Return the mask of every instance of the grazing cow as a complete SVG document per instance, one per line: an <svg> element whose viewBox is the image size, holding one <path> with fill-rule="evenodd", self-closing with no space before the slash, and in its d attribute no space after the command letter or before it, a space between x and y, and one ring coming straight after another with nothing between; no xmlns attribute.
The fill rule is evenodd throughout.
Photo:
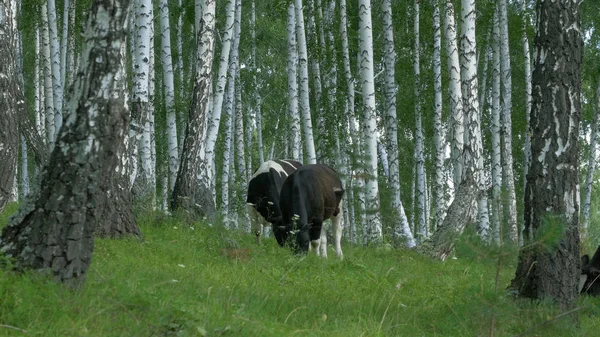
<svg viewBox="0 0 600 337"><path fill-rule="evenodd" d="M295 235L295 242L291 242L296 252L303 252L315 250L316 254L327 258L327 239L326 234L322 227L324 221L331 218L335 243L336 255L342 259L341 241L342 231L341 220L342 216L341 207L341 201L344 191L341 181L336 171L326 165L318 164L314 164L301 167L286 179L280 193L280 204L283 225L273 229L287 241L289 234Z"/></svg>
<svg viewBox="0 0 600 337"><path fill-rule="evenodd" d="M587 294L592 296L596 296L600 295L600 248L599 246L591 260L591 262L587 254L581 257L581 274L580 278L579 289L581 294Z"/></svg>
<svg viewBox="0 0 600 337"><path fill-rule="evenodd" d="M260 237L262 232L263 227L269 223L273 224L273 229L277 225L281 225L281 214L279 206L279 196L281 188L285 179L299 167L303 165L299 162L291 160L270 160L261 164L259 168L255 171L248 184L247 203L246 207L251 220L252 230L257 238L257 244L261 243ZM275 234L278 244L283 245L283 239Z"/></svg>

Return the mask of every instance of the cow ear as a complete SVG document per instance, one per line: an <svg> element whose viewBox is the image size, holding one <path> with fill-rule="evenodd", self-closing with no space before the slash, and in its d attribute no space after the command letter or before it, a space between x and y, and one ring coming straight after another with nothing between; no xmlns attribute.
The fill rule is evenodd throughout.
<svg viewBox="0 0 600 337"><path fill-rule="evenodd" d="M583 267L589 264L589 255L586 254L581 257L581 267Z"/></svg>

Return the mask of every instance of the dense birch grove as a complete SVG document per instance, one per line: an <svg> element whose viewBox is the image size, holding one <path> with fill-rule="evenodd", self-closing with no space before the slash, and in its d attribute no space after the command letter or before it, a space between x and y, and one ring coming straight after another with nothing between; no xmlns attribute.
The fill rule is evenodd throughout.
<svg viewBox="0 0 600 337"><path fill-rule="evenodd" d="M132 0L128 8L127 41L120 52L124 60L116 77L130 124L124 139L115 149L119 159L112 186L104 187L106 195L114 195L124 209L113 213L130 214L135 205L169 214L180 211L197 220L220 221L231 229L249 231L249 224L243 212L248 180L264 160L289 158L305 163L326 163L339 171L346 190L343 205L344 240L350 244L422 247L442 259L451 256L454 240L466 229L488 245L509 244L519 246L533 239L522 235L527 222L524 201L530 181L528 174L538 158L532 154L532 139L542 131L528 124L535 104L534 63L539 54L531 53L529 43L535 38L540 13L533 1L445 1L247 0L214 1ZM20 10L12 7L0 30L4 55L0 70L1 105L4 115L1 122L0 153L5 160L0 164L0 211L18 186L23 200L36 180L44 154L52 152L74 110L66 103L78 99L76 87L80 72L86 70L86 16L90 14L90 0L32 0L23 2ZM582 206L582 236L595 241L600 235L597 223L597 158L600 63L598 20L593 4L584 2L572 9L581 13L580 36L584 36L581 84L581 125L572 141L578 142ZM140 236L132 220L130 229L112 229Z"/></svg>

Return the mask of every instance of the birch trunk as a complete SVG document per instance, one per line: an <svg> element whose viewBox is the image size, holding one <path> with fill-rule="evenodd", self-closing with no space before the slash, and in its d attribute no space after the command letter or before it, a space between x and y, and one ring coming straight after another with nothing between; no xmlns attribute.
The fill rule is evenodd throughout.
<svg viewBox="0 0 600 337"><path fill-rule="evenodd" d="M319 158L323 158L329 146L325 143L328 140L324 138L325 134L325 113L323 101L323 87L321 75L321 63L324 44L322 46L318 41L321 34L317 35L317 29L315 21L315 17L316 9L314 4L314 0L308 0L308 21L306 29L308 37L306 42L312 47L308 50L310 54L307 53L307 60L310 60L311 72L310 72L312 84L315 107L315 111L317 130L314 143L319 144L318 154ZM296 31L299 32L299 26ZM301 84L302 85L302 77Z"/></svg>
<svg viewBox="0 0 600 337"><path fill-rule="evenodd" d="M214 151L219 129L225 89L227 82L227 72L233 39L235 12L235 0L229 0L226 10L226 17L225 30L221 50L215 95L212 110L212 116L210 119L210 123L207 128L206 145L205 155L206 161L209 165L201 168L202 170L200 174L206 176L205 182L211 182L213 177L213 169ZM215 185L211 183L207 185L214 196Z"/></svg>
<svg viewBox="0 0 600 337"><path fill-rule="evenodd" d="M67 45L65 48L67 52L66 57L65 73L64 75L66 83L63 87L65 96L65 100L70 99L69 94L69 89L73 84L76 73L76 50L75 39L76 35L73 31L71 34L65 33L68 37ZM77 5L76 0L69 0L69 24L72 29L74 29L76 24L76 13Z"/></svg>
<svg viewBox="0 0 600 337"><path fill-rule="evenodd" d="M211 165L212 161L208 161L204 148L205 144L204 140L208 129L204 127L210 113L210 90L212 74L212 64L214 52L215 28L215 14L216 0L203 0L204 8L201 20L202 24L197 36L196 68L195 80L192 101L190 105L188 121L178 174L172 195L171 208L175 210L180 208L193 215L211 215L215 209L211 186L210 177L206 172L211 172Z"/></svg>
<svg viewBox="0 0 600 337"><path fill-rule="evenodd" d="M0 241L0 248L6 255L16 258L16 268L39 270L51 275L57 280L75 287L82 286L91 260L94 243L93 233L98 215L96 207L98 190L106 185L114 169L117 159L114 149L123 139L127 117L124 109L111 105L110 93L114 90L113 80L120 57L120 47L125 41L126 14L129 8L127 1L99 0L93 3L85 34L88 38L82 56L82 70L75 81L74 96L67 106L69 116L57 139L57 147L52 153L49 165L45 168L39 190L23 204L18 214L8 226L3 229Z"/></svg>
<svg viewBox="0 0 600 337"><path fill-rule="evenodd" d="M382 225L379 210L379 194L377 166L377 156L376 135L378 134L376 122L375 94L374 79L373 44L371 10L371 4L370 0L359 0L359 37L360 63L364 117L366 168L369 172L366 176L366 199L367 221L367 239L369 243L379 243L382 239Z"/></svg>
<svg viewBox="0 0 600 337"><path fill-rule="evenodd" d="M184 93L184 86L185 78L184 74L183 41L183 18L185 14L185 11L182 5L182 0L178 0L178 5L180 9L177 21L176 46L177 53L176 66L177 78L178 99L183 101ZM178 144L178 153L181 154L184 138L184 131L186 128L186 123L184 111L183 109L178 109L179 130L178 137L179 135Z"/></svg>
<svg viewBox="0 0 600 337"><path fill-rule="evenodd" d="M223 220L223 224L229 229L231 225L230 216L230 193L229 188L234 185L230 183L233 171L230 167L234 166L231 160L233 148L233 132L235 123L234 100L234 90L235 92L234 82L231 78L232 74L235 73L235 66L233 60L230 58L229 71L229 80L224 105L224 110L223 121L225 128L223 136L223 157L221 183L222 187L221 196L221 215Z"/></svg>
<svg viewBox="0 0 600 337"><path fill-rule="evenodd" d="M461 179L463 169L462 156L464 146L463 103L461 88L459 53L457 45L456 28L454 18L454 7L449 0L446 4L444 26L445 24L446 51L448 59L449 83L450 112L452 117L452 128L451 155L454 173L453 179L455 190L459 186Z"/></svg>
<svg viewBox="0 0 600 337"><path fill-rule="evenodd" d="M484 171L482 138L479 108L478 83L476 57L475 23L476 19L475 0L462 0L461 11L462 22L461 29L461 71L463 100L463 104L465 116L465 122L467 126L465 134L464 170L473 170L473 174L478 190L477 205L478 203L477 223L479 235L485 240L488 241L490 237L489 228L489 219Z"/></svg>
<svg viewBox="0 0 600 337"><path fill-rule="evenodd" d="M581 108L582 71L584 48L580 5L579 1L538 1L537 6L537 25L534 43L534 64L532 77L533 83L531 120L532 140L532 160L527 179L524 202L525 210L524 236L525 244L519 254L518 266L510 287L519 297L555 302L562 312L575 308L579 297L578 286L580 270L579 213L579 147ZM543 243L550 231L556 236L551 245Z"/></svg>
<svg viewBox="0 0 600 337"><path fill-rule="evenodd" d="M242 105L240 70L239 50L241 31L241 17L242 7L241 0L236 0L236 17L234 25L234 44L231 57L235 66L235 72L233 72L233 77L229 79L233 81L235 89L234 94L235 113L236 153L237 169L240 181L240 191L247 191L247 179L245 139L244 116Z"/></svg>
<svg viewBox="0 0 600 337"><path fill-rule="evenodd" d="M424 144L422 122L422 115L420 97L420 36L419 24L420 22L420 7L419 0L415 0L414 5L414 53L413 60L414 82L415 118L415 147L417 183L416 189L417 195L417 208L418 222L415 229L417 241L421 242L426 239L427 235L425 193L425 175Z"/></svg>
<svg viewBox="0 0 600 337"><path fill-rule="evenodd" d="M54 117L54 121L57 134L61 128L62 122L63 88L61 82L61 59L60 44L58 36L56 11L55 0L47 0L48 19L51 59L51 67L53 91Z"/></svg>
<svg viewBox="0 0 600 337"><path fill-rule="evenodd" d="M306 39L302 0L295 0L296 32L297 37L298 59L298 67L300 84L299 85L299 109L302 120L305 149L308 164L316 164L316 155L314 143L312 122L311 117L311 113L309 101L308 65L307 43Z"/></svg>
<svg viewBox="0 0 600 337"><path fill-rule="evenodd" d="M433 232L442 224L446 211L446 203L444 187L444 169L445 145L441 143L444 138L444 128L442 124L442 97L441 54L441 35L440 16L439 3L434 0L433 19L434 42L433 57L434 89L434 135L435 157L435 216L432 228Z"/></svg>
<svg viewBox="0 0 600 337"><path fill-rule="evenodd" d="M523 189L526 188L528 170L531 163L531 133L529 132L530 116L532 105L532 82L531 61L529 41L527 35L527 20L523 15L523 27L522 40L524 56L525 86L525 108L526 124L527 128L525 133L524 156L525 161L523 179ZM522 231L518 233L519 246L523 246L523 238ZM525 2L524 0L520 4L523 13L525 9Z"/></svg>
<svg viewBox="0 0 600 337"><path fill-rule="evenodd" d="M161 57L163 73L164 91L164 97L166 109L167 146L169 162L169 191L172 191L176 178L178 168L179 154L177 142L177 116L175 104L175 90L173 66L171 50L171 34L169 18L169 9L167 0L160 0L159 4L160 14L161 40L161 46L162 48Z"/></svg>
<svg viewBox="0 0 600 337"><path fill-rule="evenodd" d="M599 121L600 107L600 80L596 92L593 122L591 126L590 152L589 157L585 185L585 192L583 208L583 216L582 231L584 236L587 236L590 216L590 208L594 174L596 166L596 152L598 135L598 131L600 127Z"/></svg>
<svg viewBox="0 0 600 337"><path fill-rule="evenodd" d="M512 77L511 73L508 36L508 22L507 15L506 0L499 0L500 49L500 62L502 78L501 82L504 90L502 96L502 104L503 108L501 117L502 129L503 153L503 161L504 183L507 189L506 209L508 210L508 216L507 220L510 240L517 246L519 242L519 233L517 225L517 214L512 151L512 124L511 120L512 108Z"/></svg>
<svg viewBox="0 0 600 337"><path fill-rule="evenodd" d="M42 16L42 36L43 59L44 94L44 104L46 127L46 136L48 147L48 151L51 152L54 146L57 131L55 121L54 97L52 80L50 42L47 6L41 6Z"/></svg>
<svg viewBox="0 0 600 337"><path fill-rule="evenodd" d="M295 5L291 2L288 6L287 30L288 52L287 68L288 76L288 110L291 117L290 142L292 150L291 153L292 159L303 163L303 159L301 155L301 144L300 117L298 109L298 89L297 78L298 58L296 40L296 28Z"/></svg>
<svg viewBox="0 0 600 337"><path fill-rule="evenodd" d="M502 178L501 155L500 124L500 55L499 44L500 44L498 11L496 9L493 19L493 39L492 48L493 52L492 81L492 103L491 114L492 118L491 127L492 163L492 221L491 225L493 240L495 243L500 244L502 239L501 224L501 198Z"/></svg>
<svg viewBox="0 0 600 337"><path fill-rule="evenodd" d="M66 74L67 56L69 35L68 30L70 22L70 18L69 14L70 10L70 0L64 0L63 7L63 12L62 23L63 25L62 30L62 34L60 50L60 62L61 86L64 90L66 87Z"/></svg>
<svg viewBox="0 0 600 337"><path fill-rule="evenodd" d="M43 76L43 57L40 52L40 27L39 23L36 23L35 30L35 38L34 45L35 43L34 70L34 117L36 130L41 138L46 142L45 131L44 106L44 87L41 83L41 76Z"/></svg>

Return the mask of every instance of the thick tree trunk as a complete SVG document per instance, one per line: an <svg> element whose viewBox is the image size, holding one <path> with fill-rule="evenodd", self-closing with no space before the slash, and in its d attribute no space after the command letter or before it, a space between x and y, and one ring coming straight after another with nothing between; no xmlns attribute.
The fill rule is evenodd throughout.
<svg viewBox="0 0 600 337"><path fill-rule="evenodd" d="M55 121L54 98L52 80L51 62L50 41L48 26L48 17L47 6L41 6L42 18L42 24L41 22L42 32L43 66L44 90L44 106L46 130L46 142L48 146L48 152L52 151L56 139L56 135L58 131L56 128Z"/></svg>
<svg viewBox="0 0 600 337"><path fill-rule="evenodd" d="M215 0L204 0L204 8L201 29L198 33L198 42L196 60L196 73L192 101L190 107L188 121L178 174L172 195L171 208L175 210L180 208L192 216L212 215L215 211L214 199L210 187L211 182L206 180L209 176L199 173L211 171L211 165L204 149L204 141L207 130L205 126L209 113L209 95L212 76L212 62L214 53L215 27Z"/></svg>
<svg viewBox="0 0 600 337"><path fill-rule="evenodd" d="M82 70L79 74L74 85L74 96L67 106L68 116L57 140L57 145L42 175L42 181L38 191L33 193L31 198L23 204L17 217L4 229L0 238L0 250L7 256L14 258L19 269L31 268L52 275L57 280L75 286L82 285L91 260L93 248L93 232L99 215L97 211L98 200L97 195L111 179L117 161L116 150L123 140L127 116L123 108L113 104L109 94L115 89L113 79L120 60L120 49L125 40L125 32L128 1L108 0L97 0L92 6L88 20L87 43L82 55Z"/></svg>
<svg viewBox="0 0 600 337"><path fill-rule="evenodd" d="M57 20L55 0L47 0L49 32L51 57L51 67L53 91L54 117L56 132L59 132L63 122L62 112L63 106L63 89L61 81L61 56L57 25Z"/></svg>
<svg viewBox="0 0 600 337"><path fill-rule="evenodd" d="M543 300L554 300L564 309L572 308L577 303L580 268L579 251L579 191L578 187L579 153L579 125L581 114L581 72L583 60L583 45L579 1L565 1L559 2L537 1L537 30L534 42L533 105L529 130L533 131L532 138L532 160L527 179L525 194L525 216L524 231L525 245L519 255L519 263L511 287L518 296ZM556 239L549 243L547 236L551 232Z"/></svg>

